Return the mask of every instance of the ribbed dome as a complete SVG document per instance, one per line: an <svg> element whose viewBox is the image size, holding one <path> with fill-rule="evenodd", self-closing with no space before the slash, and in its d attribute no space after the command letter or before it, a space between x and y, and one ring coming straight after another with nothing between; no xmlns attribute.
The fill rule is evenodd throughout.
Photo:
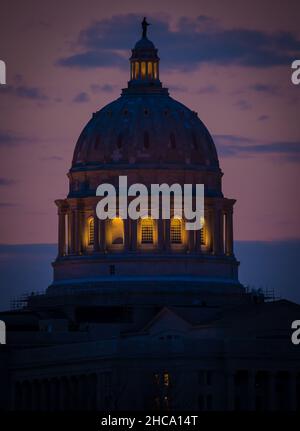
<svg viewBox="0 0 300 431"><path fill-rule="evenodd" d="M192 111L166 94L153 94L137 94L123 95L93 115L91 119L81 133L76 146L73 159L73 167L111 163L116 164L165 164L202 165L208 167L218 167L218 159L214 143L208 131L195 112Z"/></svg>
<svg viewBox="0 0 300 431"><path fill-rule="evenodd" d="M130 80L127 88L123 90L121 97L106 106L95 114L83 130L78 140L74 153L72 168L84 168L90 165L97 166L105 164L148 165L181 165L185 167L189 165L209 169L218 168L218 159L215 146L209 132L195 113L182 104L170 97L167 89L162 87L159 77L159 58L155 46L147 37L147 23L144 17L143 25L143 37L135 44L130 61Z"/></svg>

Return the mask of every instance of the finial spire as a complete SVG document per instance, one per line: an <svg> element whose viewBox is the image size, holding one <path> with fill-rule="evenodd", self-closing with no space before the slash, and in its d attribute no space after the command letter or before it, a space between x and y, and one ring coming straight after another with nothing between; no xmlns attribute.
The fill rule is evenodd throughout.
<svg viewBox="0 0 300 431"><path fill-rule="evenodd" d="M142 22L142 37L145 38L147 37L147 28L150 24L147 21L145 16Z"/></svg>

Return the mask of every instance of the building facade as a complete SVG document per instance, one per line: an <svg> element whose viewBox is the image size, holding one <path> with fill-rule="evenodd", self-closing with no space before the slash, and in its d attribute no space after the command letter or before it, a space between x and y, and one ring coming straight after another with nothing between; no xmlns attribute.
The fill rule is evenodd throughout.
<svg viewBox="0 0 300 431"><path fill-rule="evenodd" d="M56 201L58 212L58 254L53 264L54 280L43 295L30 295L24 308L0 313L7 326L7 345L1 351L2 408L17 410L106 410L151 409L167 411L180 410L300 410L300 349L291 343L291 323L300 316L300 306L284 300L269 302L261 295L247 292L238 279L238 265L233 248L233 207L236 200L224 197L222 190L222 173L213 139L197 114L171 97L160 81L158 51L147 36L145 22L142 37L135 45L130 60L130 80L119 98L93 114L77 140L69 174L69 192L67 198ZM103 183L109 183L118 188L119 176L127 176L128 186L141 182L149 189L152 184L204 184L205 200L203 227L195 231L185 229L187 219L174 217L174 207L170 219L142 217L138 220L125 219L118 213L114 219L99 220L96 214L97 203L96 188Z"/></svg>

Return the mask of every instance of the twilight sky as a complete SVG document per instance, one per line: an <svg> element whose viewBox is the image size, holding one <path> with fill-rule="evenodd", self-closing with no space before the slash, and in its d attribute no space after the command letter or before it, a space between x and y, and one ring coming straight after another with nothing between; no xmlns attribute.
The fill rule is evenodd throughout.
<svg viewBox="0 0 300 431"><path fill-rule="evenodd" d="M197 112L215 139L223 173L223 185L225 196L238 199L235 209L235 238L241 240L281 240L300 239L299 207L300 119L300 87L291 84L291 62L300 57L300 2L291 0L285 2L273 0L246 1L222 0L148 1L56 0L48 1L28 0L24 2L13 0L2 0L0 19L0 58L7 64L7 86L0 86L0 243L16 244L29 243L54 243L57 237L57 220L54 199L66 197L68 183L66 174L69 169L76 140L92 113L119 96L121 88L127 85L129 74L128 60L131 48L140 36L140 22L144 14L150 23L149 37L157 46L161 60L160 78L172 96Z"/></svg>

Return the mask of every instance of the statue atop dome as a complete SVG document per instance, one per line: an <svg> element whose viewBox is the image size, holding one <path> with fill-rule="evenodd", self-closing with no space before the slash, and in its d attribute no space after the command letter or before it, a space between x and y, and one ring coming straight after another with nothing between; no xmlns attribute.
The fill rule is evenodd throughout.
<svg viewBox="0 0 300 431"><path fill-rule="evenodd" d="M142 28L142 37L145 38L147 37L147 27L151 24L147 22L146 17L144 17L142 23L141 22Z"/></svg>

